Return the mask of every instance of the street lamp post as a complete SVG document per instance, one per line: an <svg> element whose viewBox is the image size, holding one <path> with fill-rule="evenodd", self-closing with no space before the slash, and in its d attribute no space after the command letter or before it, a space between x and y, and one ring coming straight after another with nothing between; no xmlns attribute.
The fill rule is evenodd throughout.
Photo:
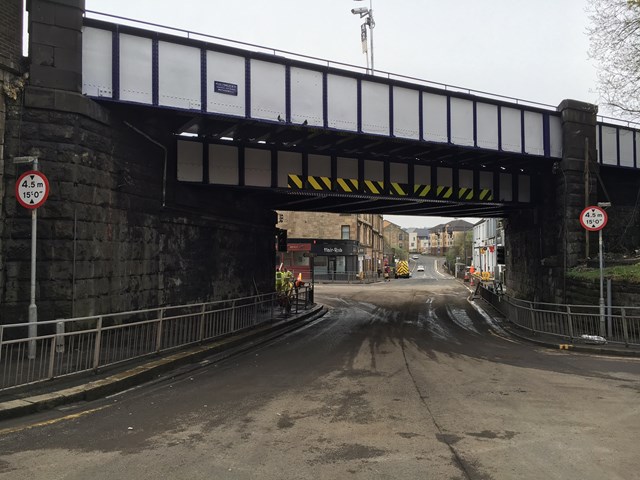
<svg viewBox="0 0 640 480"><path fill-rule="evenodd" d="M359 18L366 18L365 22L362 26L362 33L363 49L366 48L366 27L368 27L370 32L370 46L371 68L371 74L374 75L374 53L373 30L375 23L373 16L372 0L370 0L370 8L362 7L351 9L352 14L361 16ZM367 68L368 70L369 58L367 55ZM357 2L364 0L353 0ZM366 50L363 51L367 54Z"/></svg>

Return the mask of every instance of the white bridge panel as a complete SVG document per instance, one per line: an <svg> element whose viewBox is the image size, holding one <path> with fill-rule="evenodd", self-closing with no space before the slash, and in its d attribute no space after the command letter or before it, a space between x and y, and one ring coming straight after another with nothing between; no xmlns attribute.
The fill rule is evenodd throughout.
<svg viewBox="0 0 640 480"><path fill-rule="evenodd" d="M437 185L442 186L453 187L453 171L451 168L443 167L437 167Z"/></svg>
<svg viewBox="0 0 640 480"><path fill-rule="evenodd" d="M355 158L337 157L337 178L350 179L359 179L358 164L358 159Z"/></svg>
<svg viewBox="0 0 640 480"><path fill-rule="evenodd" d="M419 91L400 87L393 87L393 100L394 136L418 140L419 138Z"/></svg>
<svg viewBox="0 0 640 480"><path fill-rule="evenodd" d="M323 155L309 154L308 157L308 174L311 176L318 176L331 177L331 157Z"/></svg>
<svg viewBox="0 0 640 480"><path fill-rule="evenodd" d="M447 121L447 97L443 95L439 95L427 93L423 93L423 136L426 141L448 142Z"/></svg>
<svg viewBox="0 0 640 480"><path fill-rule="evenodd" d="M602 138L600 147L602 154L602 163L606 165L617 165L617 139L616 128L602 125L601 128L601 138Z"/></svg>
<svg viewBox="0 0 640 480"><path fill-rule="evenodd" d="M501 114L502 140L502 150L510 152L515 152L519 153L522 151L521 118L521 111L516 109L505 107L501 107Z"/></svg>
<svg viewBox="0 0 640 480"><path fill-rule="evenodd" d="M159 59L158 72L159 90L158 100L160 105L186 109L200 109L201 105L201 56L200 49L166 42L159 42Z"/></svg>
<svg viewBox="0 0 640 480"><path fill-rule="evenodd" d="M207 51L207 104L206 108L208 112L244 117L245 113L246 99L245 58L243 57L211 51ZM216 82L218 82L218 88L216 88Z"/></svg>
<svg viewBox="0 0 640 480"><path fill-rule="evenodd" d="M353 131L357 131L358 110L357 99L357 81L352 78L335 75L328 75L327 85L328 107L328 127L337 129Z"/></svg>
<svg viewBox="0 0 640 480"><path fill-rule="evenodd" d="M498 143L498 106L484 103L477 103L476 109L477 113L477 146L481 148L498 150Z"/></svg>
<svg viewBox="0 0 640 480"><path fill-rule="evenodd" d="M525 131L525 153L536 155L544 155L544 141L543 116L541 113L524 111Z"/></svg>
<svg viewBox="0 0 640 480"><path fill-rule="evenodd" d="M473 172L472 170L468 170L460 169L459 172L459 187L466 188L473 188Z"/></svg>
<svg viewBox="0 0 640 480"><path fill-rule="evenodd" d="M499 201L505 201L509 202L513 201L513 193L512 174L501 173L499 176L500 186L500 196Z"/></svg>
<svg viewBox="0 0 640 480"><path fill-rule="evenodd" d="M278 187L284 188L288 188L288 175L292 174L302 176L302 154L297 152L278 151Z"/></svg>
<svg viewBox="0 0 640 480"><path fill-rule="evenodd" d="M431 166L417 165L414 168L414 183L417 185L431 185Z"/></svg>
<svg viewBox="0 0 640 480"><path fill-rule="evenodd" d="M271 151L269 150L247 148L245 151L245 185L248 186L271 187Z"/></svg>
<svg viewBox="0 0 640 480"><path fill-rule="evenodd" d="M386 135L390 135L389 89L389 85L375 82L363 81L361 82L362 102L362 132L367 133Z"/></svg>
<svg viewBox="0 0 640 480"><path fill-rule="evenodd" d="M396 163L390 162L390 169L389 173L391 182L399 183L404 184L408 184L408 165L404 163Z"/></svg>
<svg viewBox="0 0 640 480"><path fill-rule="evenodd" d="M185 141L177 141L177 177L178 181L193 182L203 182L203 144L199 142Z"/></svg>
<svg viewBox="0 0 640 480"><path fill-rule="evenodd" d="M491 172L481 171L479 178L479 188L482 190L490 189L493 194L494 190L493 177L493 173Z"/></svg>
<svg viewBox="0 0 640 480"><path fill-rule="evenodd" d="M112 97L112 35L111 31L88 27L84 27L82 39L82 77L83 83L82 90L84 94L92 96L103 97Z"/></svg>
<svg viewBox="0 0 640 480"><path fill-rule="evenodd" d="M372 181L384 181L384 162L380 161L366 160L364 162L364 179Z"/></svg>
<svg viewBox="0 0 640 480"><path fill-rule="evenodd" d="M561 118L558 116L549 116L550 142L550 157L562 158L562 129Z"/></svg>
<svg viewBox="0 0 640 480"><path fill-rule="evenodd" d="M450 101L451 109L451 143L464 146L474 146L473 106L473 102L469 100L456 98L452 97Z"/></svg>
<svg viewBox="0 0 640 480"><path fill-rule="evenodd" d="M301 124L307 121L309 125L318 126L323 126L324 122L323 117L323 74L320 72L293 67L290 69L291 87L291 122L295 124Z"/></svg>
<svg viewBox="0 0 640 480"><path fill-rule="evenodd" d="M153 103L152 64L152 39L125 34L120 34L119 38L120 46L120 66L119 70L120 90L119 95L121 100L147 104Z"/></svg>
<svg viewBox="0 0 640 480"><path fill-rule="evenodd" d="M531 199L531 180L529 175L518 175L518 201L524 203L530 203Z"/></svg>
<svg viewBox="0 0 640 480"><path fill-rule="evenodd" d="M209 144L209 182L213 184L232 185L236 186L239 185L239 151L237 147L229 145Z"/></svg>
<svg viewBox="0 0 640 480"><path fill-rule="evenodd" d="M278 121L278 116L284 121L286 114L285 65L256 60L251 60L251 118L262 119L273 121Z"/></svg>
<svg viewBox="0 0 640 480"><path fill-rule="evenodd" d="M635 133L633 130L621 129L619 131L620 153L620 166L630 167L634 167L634 149L633 140Z"/></svg>

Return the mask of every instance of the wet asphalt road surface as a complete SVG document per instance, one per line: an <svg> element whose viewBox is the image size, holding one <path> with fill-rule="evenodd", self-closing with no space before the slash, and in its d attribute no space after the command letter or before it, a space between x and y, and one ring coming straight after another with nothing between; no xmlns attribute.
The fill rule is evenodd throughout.
<svg viewBox="0 0 640 480"><path fill-rule="evenodd" d="M425 272L414 272L414 277L370 285L317 285L316 300L330 308L326 316L256 349L218 362L215 358L106 399L0 423L0 479L314 479L631 479L640 476L640 361L549 350L511 339L467 300L469 291L458 282L435 271L433 259L424 259Z"/></svg>

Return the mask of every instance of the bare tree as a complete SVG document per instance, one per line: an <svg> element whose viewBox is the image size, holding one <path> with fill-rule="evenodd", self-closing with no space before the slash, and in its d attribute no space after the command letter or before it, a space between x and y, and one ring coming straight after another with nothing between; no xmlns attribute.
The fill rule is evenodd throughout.
<svg viewBox="0 0 640 480"><path fill-rule="evenodd" d="M592 25L587 29L590 36L590 57L598 62L598 85L602 100L612 107L616 112L629 117L640 118L640 0L590 0L588 10Z"/></svg>

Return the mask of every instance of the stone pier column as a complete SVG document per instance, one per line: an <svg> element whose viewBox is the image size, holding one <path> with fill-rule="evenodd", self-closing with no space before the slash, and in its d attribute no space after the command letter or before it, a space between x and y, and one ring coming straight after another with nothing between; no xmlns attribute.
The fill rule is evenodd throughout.
<svg viewBox="0 0 640 480"><path fill-rule="evenodd" d="M573 100L563 100L558 107L562 121L563 158L553 170L556 177L556 187L557 205L562 208L563 213L560 218L563 223L563 236L564 242L560 249L563 253L563 268L570 268L575 266L586 257L586 234L579 221L579 215L584 208L597 202L597 170L599 166L597 162L596 145L596 122L597 106ZM590 257L597 251L597 243L591 242Z"/></svg>
<svg viewBox="0 0 640 480"><path fill-rule="evenodd" d="M85 0L30 0L29 5L29 45L31 62L30 71L30 85L33 86L80 93L82 89L82 22L85 5Z"/></svg>

